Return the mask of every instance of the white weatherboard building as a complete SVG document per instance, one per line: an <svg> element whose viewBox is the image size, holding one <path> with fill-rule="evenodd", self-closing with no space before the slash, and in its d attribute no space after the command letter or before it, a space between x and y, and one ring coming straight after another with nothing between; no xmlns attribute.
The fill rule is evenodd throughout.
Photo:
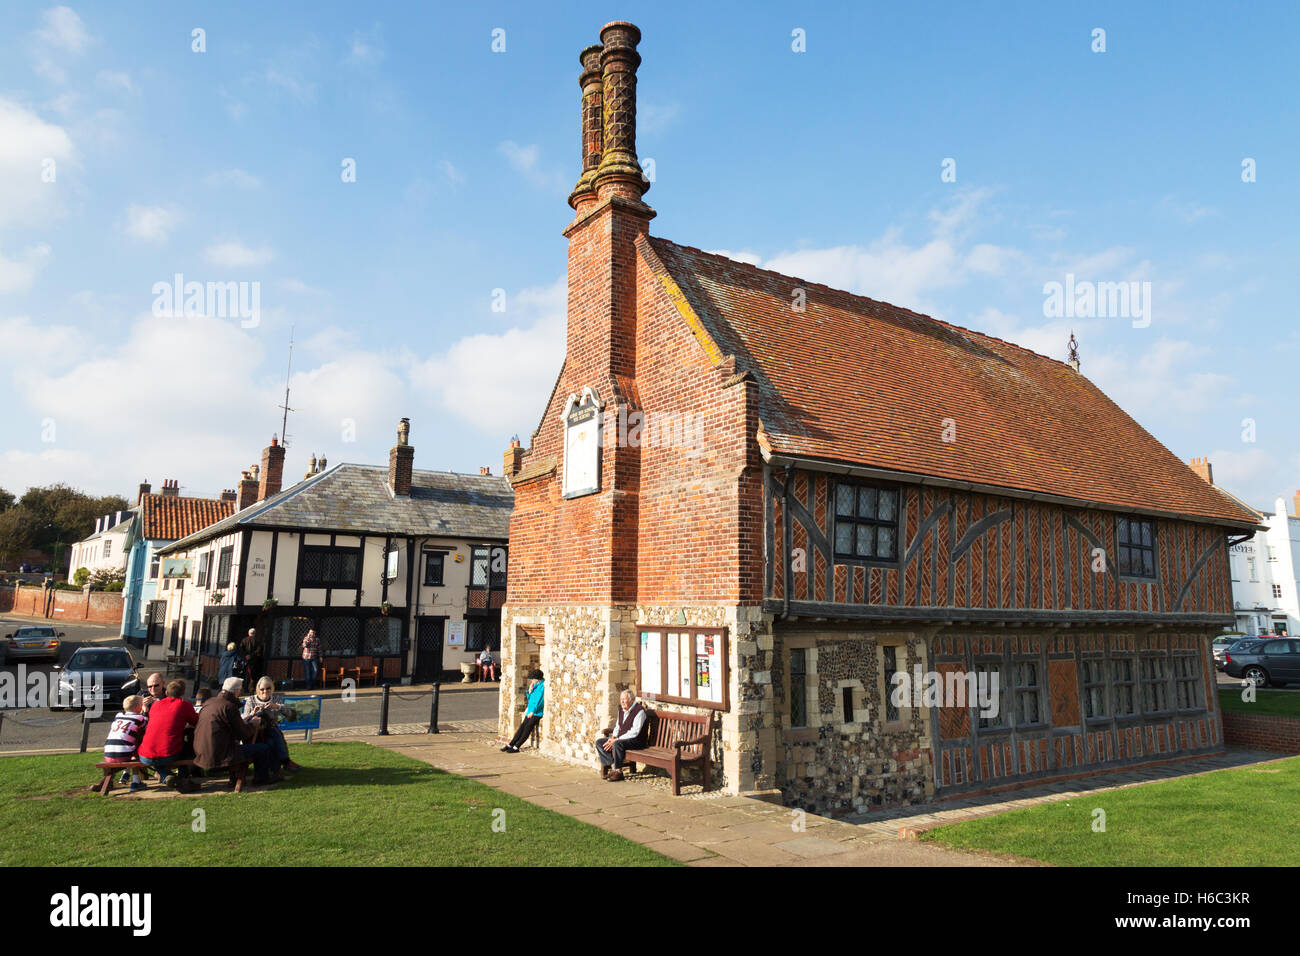
<svg viewBox="0 0 1300 956"><path fill-rule="evenodd" d="M1230 548L1230 561L1236 630L1251 636L1271 633L1293 635L1300 633L1300 517L1288 513L1286 500L1278 497L1272 512L1262 512L1267 531L1259 531L1250 539ZM1300 491L1292 505L1300 512Z"/></svg>
<svg viewBox="0 0 1300 956"><path fill-rule="evenodd" d="M69 567L67 573L67 583L74 583L75 572L84 566L93 574L100 570L125 570L128 551L126 544L131 531L131 523L137 519L136 508L113 513L97 519L94 533L71 546Z"/></svg>

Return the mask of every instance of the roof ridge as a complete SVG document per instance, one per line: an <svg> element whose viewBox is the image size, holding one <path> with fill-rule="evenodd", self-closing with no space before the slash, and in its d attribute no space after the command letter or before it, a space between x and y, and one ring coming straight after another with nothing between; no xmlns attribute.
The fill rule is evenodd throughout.
<svg viewBox="0 0 1300 956"><path fill-rule="evenodd" d="M679 243L661 236L651 236L651 242L663 242L678 248L760 273L798 282L804 287L813 288L886 307L922 320L933 322L964 334L970 334L992 341L998 342L1025 353L1067 367L1065 362L993 335L956 324L912 309L803 278L727 257L722 255Z"/></svg>

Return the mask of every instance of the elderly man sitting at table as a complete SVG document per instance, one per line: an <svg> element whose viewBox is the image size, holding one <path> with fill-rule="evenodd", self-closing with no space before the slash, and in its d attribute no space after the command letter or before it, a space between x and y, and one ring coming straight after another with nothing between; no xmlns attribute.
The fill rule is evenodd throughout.
<svg viewBox="0 0 1300 956"><path fill-rule="evenodd" d="M242 717L246 721L260 715L265 732L264 741L271 744L272 765L288 772L297 772L303 768L290 759L286 740L278 725L281 720L293 720L295 716L293 708L285 703L282 696L274 694L274 681L268 676L264 676L257 681L255 694L244 699Z"/></svg>
<svg viewBox="0 0 1300 956"><path fill-rule="evenodd" d="M240 715L239 698L244 683L240 678L231 677L226 680L220 693L205 704L198 716L194 742L196 765L206 772L221 767L232 767L252 761L254 768L253 785L283 780L283 776L277 772L274 777L269 773L272 760L272 745L268 743L253 743L256 731L263 721L260 716L244 721ZM242 781L236 785L236 790L241 789Z"/></svg>

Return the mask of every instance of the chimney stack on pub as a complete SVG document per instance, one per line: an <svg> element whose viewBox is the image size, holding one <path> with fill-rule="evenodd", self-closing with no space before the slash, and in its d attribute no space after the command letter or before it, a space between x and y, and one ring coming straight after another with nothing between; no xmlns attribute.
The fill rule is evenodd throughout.
<svg viewBox="0 0 1300 956"><path fill-rule="evenodd" d="M250 466L250 470L246 470L241 473L241 478L237 485L236 498L236 511L241 511L257 502L258 498L259 482L256 476L257 466Z"/></svg>
<svg viewBox="0 0 1300 956"><path fill-rule="evenodd" d="M258 502L263 501L279 493L282 487L285 451L284 447L278 442L278 438L273 435L269 446L263 450L262 455L258 493Z"/></svg>
<svg viewBox="0 0 1300 956"><path fill-rule="evenodd" d="M1206 457L1191 459L1190 466L1196 474L1209 484L1213 485L1212 468L1211 464Z"/></svg>
<svg viewBox="0 0 1300 956"><path fill-rule="evenodd" d="M394 496L409 497L411 492L414 450L409 443L410 422L405 416L400 422L397 431L397 443L390 451L389 478L389 486Z"/></svg>
<svg viewBox="0 0 1300 956"><path fill-rule="evenodd" d="M507 479L512 478L522 469L522 463L525 453L518 438L513 438L504 454L504 474Z"/></svg>

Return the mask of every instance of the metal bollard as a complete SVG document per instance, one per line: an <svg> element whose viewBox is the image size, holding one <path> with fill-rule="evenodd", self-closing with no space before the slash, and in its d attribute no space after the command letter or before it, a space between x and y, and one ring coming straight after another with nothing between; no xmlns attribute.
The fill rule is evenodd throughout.
<svg viewBox="0 0 1300 956"><path fill-rule="evenodd" d="M428 733L439 734L438 720L438 716L440 696L440 682L435 681L432 690L432 697L430 721L429 729Z"/></svg>
<svg viewBox="0 0 1300 956"><path fill-rule="evenodd" d="M378 732L378 736L383 736L388 735L388 721L390 690L390 684L384 683L382 690L380 717L380 724Z"/></svg>
<svg viewBox="0 0 1300 956"><path fill-rule="evenodd" d="M90 727L89 711L83 711L83 725L80 746L80 753L87 753L89 731Z"/></svg>

